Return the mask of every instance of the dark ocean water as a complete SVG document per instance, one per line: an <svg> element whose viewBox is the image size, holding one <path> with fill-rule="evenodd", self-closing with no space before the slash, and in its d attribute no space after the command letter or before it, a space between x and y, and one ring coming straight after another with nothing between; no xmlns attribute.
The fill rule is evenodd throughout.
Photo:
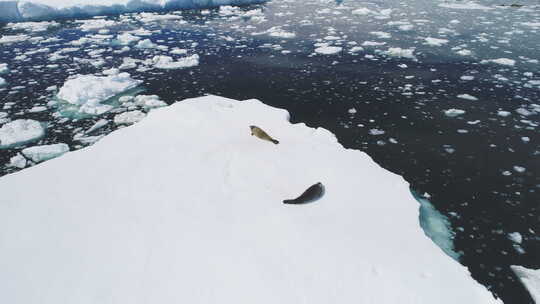
<svg viewBox="0 0 540 304"><path fill-rule="evenodd" d="M86 146L73 138L73 134L90 127L99 119L113 120L114 113L76 120L57 117L54 108L38 113L27 112L33 106L46 104L55 94L44 89L56 85L59 89L69 75L98 73L121 64L124 57L144 59L167 51L131 49L121 53L116 52L123 47L111 42L118 33L142 27L155 32L145 37L161 45L183 48L200 55L200 64L193 68L173 70L127 70L133 78L143 80L144 94L155 94L168 103L205 94L214 94L241 100L255 98L273 106L288 109L292 121L330 130L345 147L364 151L383 167L404 177L416 193L425 194L438 210L449 218L454 234L454 250L461 254L459 261L470 269L473 277L507 303L532 303L530 296L510 270L509 265L522 265L528 268L540 269L540 150L538 135L540 87L533 82L540 74L539 56L536 47L540 37L540 30L521 24L540 20L537 6L528 10L451 10L420 1L416 5L390 2L346 3L342 4L310 2L300 5L285 1L275 1L264 5L249 6L228 15L216 10L175 12L182 16L182 21L143 22L135 15L105 17L119 22L101 33L107 37L77 47L67 58L51 62L49 55L83 36L95 35L97 31L83 32L76 21L68 20L43 32L31 33L32 37L57 37L62 41L46 43L28 41L0 46L0 63L8 63L11 73L2 76L9 82L0 93L0 105L12 103L5 111L10 119L29 118L49 123L47 136L38 143L43 144L63 142L76 149ZM361 6L381 11L387 6L393 9L392 16L375 15L359 20L349 12ZM0 151L0 175L17 171L5 165L22 147ZM390 46L414 49L417 60L383 55ZM324 42L344 48L336 55L321 55L313 53L314 43ZM296 34L293 38L274 37L260 33L274 26ZM518 62L513 67L480 62L492 58L511 58ZM351 54L352 40L360 46L365 40L386 43L377 47L363 46L363 51ZM425 45L424 37L437 37L449 40L440 47ZM27 59L17 60L15 56L44 47L50 50L29 55ZM74 61L73 57L105 61L99 66ZM259 9L266 21L254 21L247 12ZM454 108L466 111L462 116L448 117L443 111ZM396 30L393 21L414 25L412 30ZM519 232L523 238L521 245L511 241L508 233ZM459 49L471 49L474 55L465 57L454 54ZM25 31L1 28L0 34L17 34ZM106 134L118 127L108 123L99 133ZM465 93L477 97L475 101L456 97ZM390 33L392 38L384 38L372 31ZM521 115L516 109L527 109L530 115ZM103 50L98 56L90 55L92 50ZM473 76L473 80L463 80L463 75ZM501 117L500 110L512 113Z"/></svg>

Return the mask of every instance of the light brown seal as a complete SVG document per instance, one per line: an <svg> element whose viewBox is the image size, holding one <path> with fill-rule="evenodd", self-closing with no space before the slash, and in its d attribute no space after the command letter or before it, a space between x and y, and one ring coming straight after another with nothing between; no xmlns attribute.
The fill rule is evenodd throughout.
<svg viewBox="0 0 540 304"><path fill-rule="evenodd" d="M275 144L279 144L279 141L274 139L271 137L264 131L260 128L256 126L250 126L251 131L251 135L253 135L263 140L269 141Z"/></svg>

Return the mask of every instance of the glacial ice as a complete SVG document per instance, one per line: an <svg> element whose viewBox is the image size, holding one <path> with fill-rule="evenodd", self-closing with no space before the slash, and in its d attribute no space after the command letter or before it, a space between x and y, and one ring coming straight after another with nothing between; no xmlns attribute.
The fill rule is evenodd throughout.
<svg viewBox="0 0 540 304"><path fill-rule="evenodd" d="M510 267L529 292L535 303L540 303L540 269L529 269L522 266L517 265L513 265Z"/></svg>

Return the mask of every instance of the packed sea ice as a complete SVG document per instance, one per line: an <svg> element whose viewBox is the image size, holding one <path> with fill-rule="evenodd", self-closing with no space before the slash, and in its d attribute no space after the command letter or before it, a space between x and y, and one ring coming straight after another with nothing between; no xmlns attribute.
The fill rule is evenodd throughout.
<svg viewBox="0 0 540 304"><path fill-rule="evenodd" d="M0 274L1 300L11 304L75 302L96 299L101 303L345 303L476 304L501 303L471 277L466 268L450 258L425 235L420 225L428 224L435 235L447 235L445 219L436 215L424 202L421 211L403 178L383 169L362 151L345 149L328 130L290 123L288 111L270 107L256 100L238 101L207 95L151 111L140 123L113 132L88 149L68 153L53 161L1 178L0 231L0 258L4 265ZM290 206L282 204L283 199L295 197L315 182L322 182L327 190L322 198L308 205ZM249 135L250 124L256 124L281 141L278 146Z"/></svg>

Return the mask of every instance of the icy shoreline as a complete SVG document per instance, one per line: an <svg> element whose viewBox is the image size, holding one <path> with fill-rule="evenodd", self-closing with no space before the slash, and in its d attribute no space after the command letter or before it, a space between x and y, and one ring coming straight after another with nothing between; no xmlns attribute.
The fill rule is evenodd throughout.
<svg viewBox="0 0 540 304"><path fill-rule="evenodd" d="M290 123L288 111L267 106L256 100L238 101L212 96L186 100L149 113L148 117L136 125L113 132L94 145L0 179L0 257L6 264L0 275L0 295L8 303L34 303L83 302L98 298L101 303L131 302L242 303L351 303L498 303L486 289L472 279L466 268L448 257L425 236L419 224L419 205L410 194L408 184L400 177L381 168L361 151L344 149L329 131ZM285 206L280 202L285 198L293 197L315 181L324 182L327 192L321 200L306 206ZM248 127L255 123L280 140L279 146L251 137Z"/></svg>
<svg viewBox="0 0 540 304"><path fill-rule="evenodd" d="M161 1L155 0L80 0L73 1L65 0L20 0L18 1L0 1L0 22L36 21L47 20L62 18L88 17L95 16L117 14L150 11L162 11L178 9L206 8L217 7L223 5L242 5L263 3L267 0L210 0L206 1L198 0L165 0Z"/></svg>

